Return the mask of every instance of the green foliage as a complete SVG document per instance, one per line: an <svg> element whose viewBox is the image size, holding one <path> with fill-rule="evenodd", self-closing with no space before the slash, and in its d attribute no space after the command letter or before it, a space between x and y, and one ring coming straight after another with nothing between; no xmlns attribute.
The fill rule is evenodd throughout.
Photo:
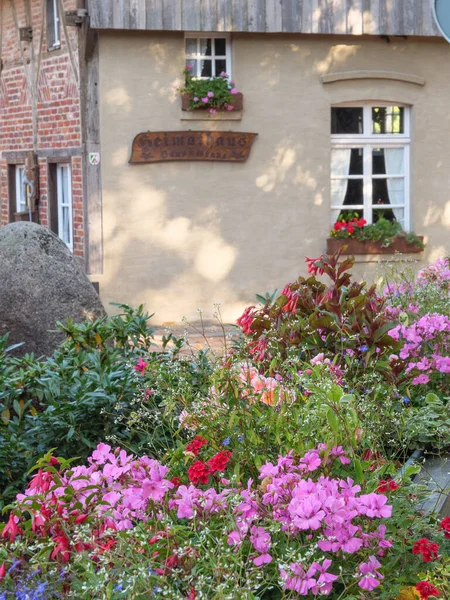
<svg viewBox="0 0 450 600"><path fill-rule="evenodd" d="M403 435L410 448L432 448L436 450L441 450L450 446L450 407L449 398L441 399L434 393L428 393L422 401L416 399L414 403L406 412L405 420L403 428Z"/></svg>
<svg viewBox="0 0 450 600"><path fill-rule="evenodd" d="M164 348L162 352L157 352L153 343L153 331L148 322L150 317L140 306L136 311L127 306L119 306L120 314L104 319L78 324L71 322L59 326L68 337L48 360L39 361L31 354L18 359L8 356L5 337L0 342L0 506L6 502L22 488L28 471L37 457L54 447L58 455L68 458L77 455L82 461L101 440L112 440L133 451L143 450L151 454L165 449L170 442L172 433L176 430L160 414L158 404L161 398L154 389L150 395L145 392L149 386L163 384L165 379L173 382L172 367L183 343L170 335L163 340ZM146 429L131 425L123 426L123 414L130 422L136 406L143 402L154 415L154 426ZM133 370L140 356L148 363L145 377ZM189 379L189 368L183 375Z"/></svg>
<svg viewBox="0 0 450 600"><path fill-rule="evenodd" d="M213 77L208 79L199 79L192 76L190 70L185 69L185 85L177 91L183 94L187 94L190 98L189 110L200 109L212 109L214 110L226 108L233 105L233 96L231 93L232 86L229 81L228 76ZM207 103L202 102L202 98L209 98Z"/></svg>

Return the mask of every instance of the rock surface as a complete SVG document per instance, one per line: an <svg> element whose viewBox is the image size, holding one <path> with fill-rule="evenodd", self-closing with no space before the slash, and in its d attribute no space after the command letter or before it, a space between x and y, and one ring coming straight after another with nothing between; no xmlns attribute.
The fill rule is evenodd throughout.
<svg viewBox="0 0 450 600"><path fill-rule="evenodd" d="M0 335L10 332L8 345L23 342L22 346L13 352L17 355L33 352L38 356L50 355L64 338L64 334L55 330L57 321L65 322L69 317L78 322L91 318L103 317L106 313L92 284L84 273L82 265L72 254L63 241L46 228L29 222L17 222L0 229Z"/></svg>

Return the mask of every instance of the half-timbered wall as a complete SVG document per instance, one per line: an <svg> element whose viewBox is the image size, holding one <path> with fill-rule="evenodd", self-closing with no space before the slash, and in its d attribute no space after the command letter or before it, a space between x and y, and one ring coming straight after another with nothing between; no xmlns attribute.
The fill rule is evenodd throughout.
<svg viewBox="0 0 450 600"><path fill-rule="evenodd" d="M7 224L11 218L10 211L10 187L8 183L11 178L11 167L24 161L27 151L33 151L38 155L40 187L39 208L39 222L50 227L49 193L49 182L50 166L58 161L65 160L71 163L73 215L73 250L75 255L84 257L84 231L80 107L77 32L75 28L68 27L61 21L60 32L61 48L50 52L47 47L46 0L0 0L0 52L2 63L0 78L0 174L1 224ZM19 40L19 28L31 25L33 34L31 42ZM76 9L76 0L59 0L61 12Z"/></svg>
<svg viewBox="0 0 450 600"><path fill-rule="evenodd" d="M92 27L102 29L125 29L181 31L218 31L268 33L288 32L310 34L326 34L435 36L439 34L433 19L431 0L151 0L90 0L89 9Z"/></svg>

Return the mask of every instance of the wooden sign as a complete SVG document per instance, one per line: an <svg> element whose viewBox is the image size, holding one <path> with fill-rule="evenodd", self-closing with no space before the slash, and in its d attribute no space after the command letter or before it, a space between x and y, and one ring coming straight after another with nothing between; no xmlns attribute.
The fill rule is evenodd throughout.
<svg viewBox="0 0 450 600"><path fill-rule="evenodd" d="M230 162L244 162L248 157L254 139L258 134L253 133L206 131L174 131L172 132L148 132L138 134L133 141L131 158L129 162L132 164L164 162L169 161L207 161Z"/></svg>

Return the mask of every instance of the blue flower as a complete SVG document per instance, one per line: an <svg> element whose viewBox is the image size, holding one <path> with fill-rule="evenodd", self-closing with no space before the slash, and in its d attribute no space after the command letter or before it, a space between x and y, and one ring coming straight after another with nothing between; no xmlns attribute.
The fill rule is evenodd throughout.
<svg viewBox="0 0 450 600"><path fill-rule="evenodd" d="M123 583L120 583L114 587L114 591L119 592L121 592L123 589Z"/></svg>
<svg viewBox="0 0 450 600"><path fill-rule="evenodd" d="M404 396L402 399L403 403L406 405L410 404L411 401L410 400L407 396Z"/></svg>
<svg viewBox="0 0 450 600"><path fill-rule="evenodd" d="M9 566L8 573L9 573L13 572L16 568L21 562L20 560L16 560L11 566L10 568Z"/></svg>
<svg viewBox="0 0 450 600"><path fill-rule="evenodd" d="M367 345L363 345L363 347L362 345L360 349L361 351L362 352L367 352L369 348L368 347Z"/></svg>
<svg viewBox="0 0 450 600"><path fill-rule="evenodd" d="M230 443L230 437L226 437L222 443L223 446L228 446Z"/></svg>
<svg viewBox="0 0 450 600"><path fill-rule="evenodd" d="M244 437L245 436L241 435L237 437L238 441L239 442L243 442L244 438Z"/></svg>

